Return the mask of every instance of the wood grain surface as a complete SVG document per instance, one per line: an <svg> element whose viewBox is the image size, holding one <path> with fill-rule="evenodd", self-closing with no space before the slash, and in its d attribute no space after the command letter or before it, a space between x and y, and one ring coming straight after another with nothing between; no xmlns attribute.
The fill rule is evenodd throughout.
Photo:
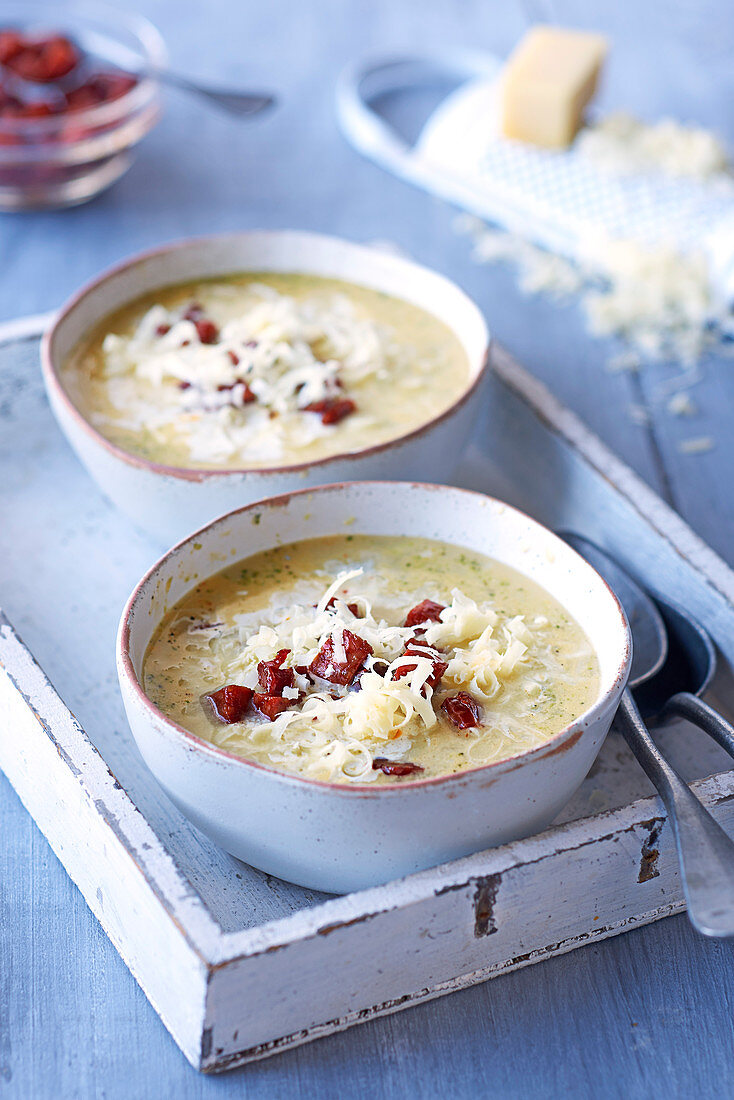
<svg viewBox="0 0 734 1100"><path fill-rule="evenodd" d="M259 6L221 0L183 6L170 0L141 0L135 5L159 23L179 69L281 90L284 105L269 118L245 127L207 112L191 101L171 95L161 127L145 144L131 173L112 192L73 212L5 217L0 222L0 316L9 317L51 308L102 267L142 247L184 235L260 226L312 228L363 240L387 239L458 280L481 304L498 338L670 502L730 562L734 561L731 417L734 389L731 360L709 361L694 396L702 412L694 419L675 419L666 412L658 391L672 371L663 364L635 377L609 374L602 368L610 347L586 337L578 310L520 296L509 271L473 265L466 240L453 234L453 210L389 177L351 152L337 131L332 84L344 63L363 53L408 52L465 44L506 53L531 16L597 28L610 32L615 47L603 102L655 117L665 112L717 126L732 141L734 19L725 1L602 5L599 1L517 5L465 0L310 0L275 0ZM186 1063L7 783L0 779L0 1095L12 1097L324 1097L545 1096L658 1097L734 1095L733 945L703 941L679 916L215 1079L200 1078ZM714 450L694 457L679 454L680 439L705 435L715 438ZM627 414L631 404L647 406L650 423L638 427Z"/></svg>

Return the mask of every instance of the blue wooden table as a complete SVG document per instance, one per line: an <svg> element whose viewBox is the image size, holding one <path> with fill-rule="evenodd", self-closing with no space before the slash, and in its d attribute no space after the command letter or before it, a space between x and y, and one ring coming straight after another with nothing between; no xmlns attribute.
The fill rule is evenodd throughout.
<svg viewBox="0 0 734 1100"><path fill-rule="evenodd" d="M343 64L362 53L409 52L455 44L506 53L532 16L608 31L615 44L604 101L654 118L666 112L715 126L732 141L734 19L725 0L663 4L554 2L520 5L464 0L276 0L259 5L220 0L185 6L170 0L142 0L136 5L160 25L179 69L277 89L284 98L279 112L253 125L239 125L181 98L170 98L164 122L143 148L135 168L114 190L86 207L64 213L9 216L0 218L0 319L52 308L102 267L140 248L183 235L253 227L308 227L366 241L389 238L415 257L455 277L483 306L496 336L574 408L730 562L734 562L731 420L734 406L734 365L723 360L705 363L705 378L694 394L701 413L692 421L667 414L659 391L671 368L657 365L638 378L602 370L609 348L586 337L578 310L521 297L508 271L472 265L467 242L452 233L453 210L363 162L341 139L334 116L333 83ZM668 1097L734 1095L734 945L699 939L683 917L672 918L212 1080L200 1077L188 1066L7 783L0 782L0 1095L26 1100L49 1097L412 1097ZM687 457L677 450L681 438L710 434L717 443L710 453ZM649 423L636 426L627 414L631 403L649 409Z"/></svg>

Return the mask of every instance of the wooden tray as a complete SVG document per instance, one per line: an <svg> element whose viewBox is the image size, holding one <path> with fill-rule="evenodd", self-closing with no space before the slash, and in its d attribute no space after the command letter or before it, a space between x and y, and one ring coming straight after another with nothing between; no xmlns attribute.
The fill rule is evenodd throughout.
<svg viewBox="0 0 734 1100"><path fill-rule="evenodd" d="M37 338L17 323L0 329L0 597L7 616L0 616L0 765L186 1056L202 1071L219 1071L442 994L683 909L673 843L663 808L618 735L611 733L592 772L552 829L533 837L360 893L334 899L276 880L230 858L194 829L166 799L141 761L126 725L117 687L113 644L119 612L130 589L162 549L136 531L103 500L56 430L39 378ZM721 706L734 699L734 574L640 480L501 350L496 351L491 393L460 481L518 504L549 526L571 527L605 544L651 585L667 590L706 623L722 649L721 673L714 688ZM660 736L676 764L724 826L734 829L734 774L729 757L700 733L680 723Z"/></svg>

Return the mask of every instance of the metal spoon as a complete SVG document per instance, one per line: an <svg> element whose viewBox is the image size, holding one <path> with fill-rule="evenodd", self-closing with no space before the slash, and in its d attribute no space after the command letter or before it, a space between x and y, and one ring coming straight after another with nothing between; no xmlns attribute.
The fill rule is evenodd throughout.
<svg viewBox="0 0 734 1100"><path fill-rule="evenodd" d="M276 97L267 93L250 93L211 87L167 70L156 70L145 73L160 82L198 96L222 110L239 117L251 116L275 105L277 101Z"/></svg>
<svg viewBox="0 0 734 1100"><path fill-rule="evenodd" d="M626 570L600 548L576 535L566 536L571 545L573 540L584 547L583 557L591 546L600 561L604 560L605 576L610 582L613 569L616 583L611 585L620 597L626 610L630 604L630 614L637 617L629 622L636 642L630 681L640 678L636 665L652 648L655 641L642 635L641 630L666 631L667 656L655 671L649 671L635 689L635 700L645 722L659 724L673 717L685 718L697 725L734 757L734 726L700 697L709 686L716 671L716 650L710 635L695 619L676 604L658 595L654 597L643 591ZM655 614L655 621L651 618L650 603ZM620 595L620 589L626 589L626 595Z"/></svg>
<svg viewBox="0 0 734 1100"><path fill-rule="evenodd" d="M675 604L656 595L654 599L666 625L669 641L669 655L662 669L636 691L636 700L643 716L649 721L662 722L674 717L684 718L698 726L734 757L734 726L700 697L710 685L716 670L716 651L711 638L702 626L686 612Z"/></svg>
<svg viewBox="0 0 734 1100"><path fill-rule="evenodd" d="M656 746L643 721L630 689L636 690L663 669L667 647L661 640L661 615L652 600L620 566L596 545L576 534L562 532L562 537L602 575L621 601L632 629L634 655L630 678L615 719L630 748L661 796L672 824L680 865L689 918L695 927L705 935L722 937L734 935L734 844L699 801Z"/></svg>
<svg viewBox="0 0 734 1100"><path fill-rule="evenodd" d="M104 59L118 66L124 72L133 73L142 78L149 78L198 96L217 108L240 117L247 117L260 112L276 104L278 98L268 93L244 92L239 90L214 87L165 68L156 66L140 67L140 58L137 52L121 42L112 47L109 41L105 41ZM89 54L94 57L96 53L94 47L96 36L91 36Z"/></svg>

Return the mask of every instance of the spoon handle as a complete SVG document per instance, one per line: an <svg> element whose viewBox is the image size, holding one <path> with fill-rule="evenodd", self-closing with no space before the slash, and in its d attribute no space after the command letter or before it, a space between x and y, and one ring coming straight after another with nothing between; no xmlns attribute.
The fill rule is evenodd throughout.
<svg viewBox="0 0 734 1100"><path fill-rule="evenodd" d="M674 833L689 918L698 931L709 936L725 937L734 935L734 843L703 806L661 753L648 732L630 692L625 690L617 715L616 721L630 748L657 789L665 805Z"/></svg>
<svg viewBox="0 0 734 1100"><path fill-rule="evenodd" d="M243 92L235 89L215 88L169 70L156 69L149 74L158 81L197 96L221 110L240 117L253 115L276 104L276 98L268 93Z"/></svg>
<svg viewBox="0 0 734 1100"><path fill-rule="evenodd" d="M671 697L666 704L661 713L661 718L666 718L674 716L686 719L698 726L723 748L734 757L734 726L730 723L710 705L691 693L681 692Z"/></svg>

